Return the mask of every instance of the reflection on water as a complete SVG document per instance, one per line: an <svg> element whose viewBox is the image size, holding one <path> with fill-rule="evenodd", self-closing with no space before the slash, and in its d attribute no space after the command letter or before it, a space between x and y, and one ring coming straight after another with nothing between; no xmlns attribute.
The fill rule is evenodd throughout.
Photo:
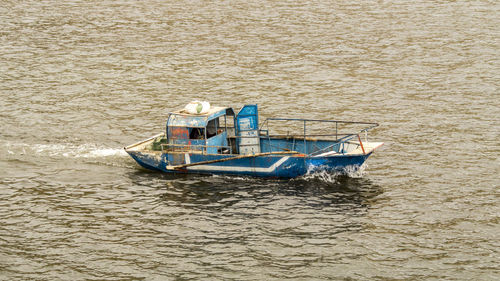
<svg viewBox="0 0 500 281"><path fill-rule="evenodd" d="M201 211L219 212L223 210L230 210L237 209L250 204L263 208L274 207L280 204L280 200L292 200L302 208L306 208L310 211L327 212L348 212L353 215L364 212L369 208L370 201L383 192L381 187L364 178L353 178L343 175L332 177L333 181L327 182L321 179L272 180L247 177L188 175L184 174L174 175L142 170L128 174L134 185L155 189L157 198L155 204L164 204L168 206L179 206Z"/></svg>

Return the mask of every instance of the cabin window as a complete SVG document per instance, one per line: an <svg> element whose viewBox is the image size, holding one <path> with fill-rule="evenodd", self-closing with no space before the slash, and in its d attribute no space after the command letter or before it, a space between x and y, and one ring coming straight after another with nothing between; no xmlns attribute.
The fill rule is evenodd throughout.
<svg viewBox="0 0 500 281"><path fill-rule="evenodd" d="M229 137L234 137L235 135L234 116L228 115L227 114L223 120L221 117L221 122L223 122L225 123L221 125L227 132Z"/></svg>
<svg viewBox="0 0 500 281"><path fill-rule="evenodd" d="M218 119L217 117L217 119L213 119L209 121L206 128L207 128L207 138L210 138L216 135L217 135L217 128L219 124Z"/></svg>
<svg viewBox="0 0 500 281"><path fill-rule="evenodd" d="M205 129L203 128L188 128L189 130L189 139L204 139L205 137Z"/></svg>
<svg viewBox="0 0 500 281"><path fill-rule="evenodd" d="M217 135L221 134L226 131L226 120L225 115L223 119L223 117L219 117L215 119L210 120L207 125L207 138L210 138Z"/></svg>

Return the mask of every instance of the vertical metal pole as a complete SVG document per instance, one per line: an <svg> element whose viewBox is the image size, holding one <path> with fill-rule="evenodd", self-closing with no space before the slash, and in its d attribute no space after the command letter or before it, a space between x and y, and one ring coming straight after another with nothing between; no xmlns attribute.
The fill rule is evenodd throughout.
<svg viewBox="0 0 500 281"><path fill-rule="evenodd" d="M229 137L229 133L227 129L227 115L224 115L224 125L226 134L227 142L229 146L229 153L232 154L232 148L231 143Z"/></svg>
<svg viewBox="0 0 500 281"><path fill-rule="evenodd" d="M336 140L338 140L338 122L335 122L336 126Z"/></svg>
<svg viewBox="0 0 500 281"><path fill-rule="evenodd" d="M306 120L304 120L304 154L308 155L307 154L307 150L306 139Z"/></svg>
<svg viewBox="0 0 500 281"><path fill-rule="evenodd" d="M203 150L202 148L202 153L205 154L207 154L207 144L208 146L207 141L207 127L205 127L204 130L204 137L205 141L204 139L205 144Z"/></svg>

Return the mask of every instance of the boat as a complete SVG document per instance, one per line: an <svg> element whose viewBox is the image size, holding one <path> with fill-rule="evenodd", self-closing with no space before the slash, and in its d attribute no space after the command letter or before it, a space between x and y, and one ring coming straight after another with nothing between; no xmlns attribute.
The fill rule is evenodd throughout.
<svg viewBox="0 0 500 281"><path fill-rule="evenodd" d="M125 147L125 151L140 165L147 169L176 174L194 173L200 174L239 175L270 178L295 178L318 171L341 172L354 168L359 168L376 149L384 144L380 142L368 142L367 137L368 131L380 125L375 123L332 120L326 120L291 118L267 118L259 125L258 105L254 104L244 105L238 112L230 107L211 106L208 102L193 102L184 108L169 113L166 119L165 131L146 139ZM341 131L349 128L359 127L355 132L347 133ZM277 128L270 126L278 124Z"/></svg>

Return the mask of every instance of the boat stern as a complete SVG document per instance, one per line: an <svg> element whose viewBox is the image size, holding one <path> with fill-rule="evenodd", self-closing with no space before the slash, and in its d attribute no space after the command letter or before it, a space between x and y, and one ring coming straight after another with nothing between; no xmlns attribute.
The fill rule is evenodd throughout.
<svg viewBox="0 0 500 281"><path fill-rule="evenodd" d="M156 170L162 170L161 166L162 167L166 166L164 163L161 150L153 150L154 143L158 138L162 138L165 134L161 133L156 135L128 146L124 147L124 149L138 164L147 169Z"/></svg>

